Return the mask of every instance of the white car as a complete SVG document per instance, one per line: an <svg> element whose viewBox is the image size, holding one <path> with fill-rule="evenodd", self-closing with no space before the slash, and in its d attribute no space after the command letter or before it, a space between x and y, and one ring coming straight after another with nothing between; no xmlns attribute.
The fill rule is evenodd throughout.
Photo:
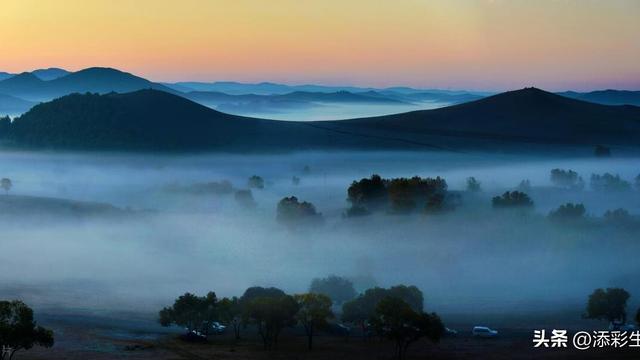
<svg viewBox="0 0 640 360"><path fill-rule="evenodd" d="M211 326L214 334L221 334L225 332L226 328L226 326L218 322L213 322Z"/></svg>
<svg viewBox="0 0 640 360"><path fill-rule="evenodd" d="M633 331L638 330L636 326L632 324L626 324L620 321L614 321L610 323L609 327L609 331L619 331L623 332L627 331Z"/></svg>
<svg viewBox="0 0 640 360"><path fill-rule="evenodd" d="M498 331L490 329L489 327L483 326L475 326L472 330L472 334L474 337L478 337L489 338L495 337L498 335Z"/></svg>

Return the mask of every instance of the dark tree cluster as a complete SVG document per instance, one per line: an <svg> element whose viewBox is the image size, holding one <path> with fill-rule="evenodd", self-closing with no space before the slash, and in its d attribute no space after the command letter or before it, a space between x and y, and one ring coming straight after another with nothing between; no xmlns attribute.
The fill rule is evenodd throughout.
<svg viewBox="0 0 640 360"><path fill-rule="evenodd" d="M589 297L585 317L591 319L607 320L608 322L619 321L626 324L627 316L626 310L629 297L630 299L630 295L625 289L619 288L613 288L601 289L596 289Z"/></svg>
<svg viewBox="0 0 640 360"><path fill-rule="evenodd" d="M590 185L592 190L597 191L626 191L631 190L631 184L627 181L621 178L618 174L614 175L609 173L605 173L602 175L596 174L592 174L590 180Z"/></svg>
<svg viewBox="0 0 640 360"><path fill-rule="evenodd" d="M188 338L193 338L193 336L202 334L205 336L209 335L213 322L219 318L218 300L215 293L210 292L205 296L200 297L190 293L186 293L175 300L173 306L162 309L159 314L159 321L162 326L169 326L173 324L180 326L186 329Z"/></svg>
<svg viewBox="0 0 640 360"><path fill-rule="evenodd" d="M264 189L264 179L261 177L257 175L252 175L248 180L247 185L251 190L251 188L260 189Z"/></svg>
<svg viewBox="0 0 640 360"><path fill-rule="evenodd" d="M322 294L328 296L334 303L339 305L356 297L357 293L352 282L345 278L334 275L331 275L325 278L316 278L312 280L309 290L310 293Z"/></svg>
<svg viewBox="0 0 640 360"><path fill-rule="evenodd" d="M307 293L292 296L277 288L267 288L255 286L247 289L241 297L217 299L215 293L211 292L202 297L187 293L175 300L173 306L162 309L159 313L159 323L164 326L177 325L186 329L185 340L197 339L205 342L214 322L220 322L233 327L236 340L240 338L241 328L251 325L255 326L266 350L274 348L277 344L281 333L283 329L299 324L303 326L308 339L309 350L312 346L312 340L317 331L325 328L334 316L331 310L332 302L327 296L320 294Z"/></svg>
<svg viewBox="0 0 640 360"><path fill-rule="evenodd" d="M376 306L375 311L370 320L371 326L376 333L393 341L395 345L397 359L401 360L405 358L409 345L423 338L426 338L434 342L438 342L446 330L439 316L435 313L427 313L415 310L406 302L400 298L388 296L381 300Z"/></svg>
<svg viewBox="0 0 640 360"><path fill-rule="evenodd" d="M11 124L11 120L10 117L6 116L4 117L0 117L0 140L6 138L9 134Z"/></svg>
<svg viewBox="0 0 640 360"><path fill-rule="evenodd" d="M584 188L584 182L582 178L578 174L578 173L572 170L568 170L560 169L556 168L551 170L550 179L554 185L571 189L580 189Z"/></svg>
<svg viewBox="0 0 640 360"><path fill-rule="evenodd" d="M492 204L494 208L532 208L534 204L530 197L526 193L518 191L506 191L503 195L494 197L492 199Z"/></svg>
<svg viewBox="0 0 640 360"><path fill-rule="evenodd" d="M285 225L294 227L300 225L312 225L320 223L323 221L322 214L318 212L312 203L304 201L301 202L294 196L282 198L277 206L277 221Z"/></svg>
<svg viewBox="0 0 640 360"><path fill-rule="evenodd" d="M377 287L367 290L356 298L343 304L343 312L342 317L343 321L361 325L364 334L375 334L381 337L386 337L394 342L397 359L404 359L409 345L423 338L437 342L443 334L445 329L441 320L436 313L424 313L423 308L423 294L417 287L413 286L398 285L387 289Z"/></svg>
<svg viewBox="0 0 640 360"><path fill-rule="evenodd" d="M551 211L549 214L549 218L556 221L573 221L577 220L584 219L586 213L586 209L584 205L580 204L567 203L560 206L556 209Z"/></svg>
<svg viewBox="0 0 640 360"><path fill-rule="evenodd" d="M402 178L384 179L377 175L373 175L369 178L364 178L358 181L354 181L347 190L348 200L351 204L351 209L346 212L347 216L365 215L378 210L385 210L392 213L403 214L413 213L417 210L425 212L437 212L451 208L454 202L453 196L448 193L446 181L440 177L434 178L422 178L417 176L410 178Z"/></svg>
<svg viewBox="0 0 640 360"><path fill-rule="evenodd" d="M0 355L0 360L12 360L18 351L28 350L36 345L48 348L52 347L54 343L54 337L52 331L37 325L34 319L34 314L32 309L24 303L16 300L17 301L0 301L0 349L2 352ZM8 352L3 351L8 349Z"/></svg>
<svg viewBox="0 0 640 360"><path fill-rule="evenodd" d="M362 327L364 332L366 332L366 324L373 314L378 303L383 299L387 297L393 297L401 299L407 303L415 311L419 312L423 311L423 304L424 300L422 292L418 288L414 286L397 285L388 289L377 287L369 289L352 300L345 302L342 307L342 320L349 323L358 324Z"/></svg>

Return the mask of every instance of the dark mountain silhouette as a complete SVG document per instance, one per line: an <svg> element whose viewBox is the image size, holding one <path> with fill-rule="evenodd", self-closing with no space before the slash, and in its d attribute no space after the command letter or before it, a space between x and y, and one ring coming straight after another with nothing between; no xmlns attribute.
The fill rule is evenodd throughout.
<svg viewBox="0 0 640 360"><path fill-rule="evenodd" d="M607 105L631 105L640 106L640 91L614 90L608 89L610 90L602 90L583 93L570 91L559 93L557 94L567 97Z"/></svg>
<svg viewBox="0 0 640 360"><path fill-rule="evenodd" d="M640 108L629 106L606 106L571 99L530 88L505 93L472 102L445 108L378 117L336 121L310 122L294 122L265 120L229 115L207 108L175 95L159 91L147 90L124 94L75 94L37 106L13 122L9 132L9 139L14 145L66 149L199 151L281 151L307 149L328 149L351 148L374 149L418 149L433 148L454 150L479 148L499 150L509 147L531 149L530 144L617 145L640 145Z"/></svg>
<svg viewBox="0 0 640 360"><path fill-rule="evenodd" d="M116 69L95 67L82 70L48 81L43 81L32 73L23 73L7 79L0 82L0 93L14 96L34 101L44 101L77 92L82 93L86 92L99 93L118 92L122 93L145 89L156 89L169 92L176 92L164 86Z"/></svg>
<svg viewBox="0 0 640 360"><path fill-rule="evenodd" d="M328 123L334 129L364 132L369 134L412 133L412 138L422 139L436 135L463 138L482 138L500 140L552 143L580 144L599 143L640 145L640 108L631 106L607 106L568 98L533 88L528 88L520 90L507 92L471 102L433 110L417 111L401 114Z"/></svg>
<svg viewBox="0 0 640 360"><path fill-rule="evenodd" d="M66 75L70 74L70 72L66 70L59 68L49 68L45 69L38 69L31 72L31 73L42 80L47 81L56 79Z"/></svg>

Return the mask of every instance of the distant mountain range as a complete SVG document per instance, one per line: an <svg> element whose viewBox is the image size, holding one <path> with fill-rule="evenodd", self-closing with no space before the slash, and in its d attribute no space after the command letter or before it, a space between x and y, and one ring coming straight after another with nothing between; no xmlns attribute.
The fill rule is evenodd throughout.
<svg viewBox="0 0 640 360"><path fill-rule="evenodd" d="M108 68L90 68L71 73L58 67L17 74L5 74L0 80L0 93L16 100L14 104L8 100L0 105L0 114L15 114L16 109L25 109L25 103L35 103L50 100L73 93L98 93L103 94L111 92L123 93L146 89L156 89L182 96L212 108L235 114L268 114L283 113L296 109L301 112L310 108L339 104L367 105L409 105L404 107L397 107L397 111L420 108L422 102L453 104L478 99L481 95L471 93L434 90L424 91L408 88L393 88L381 90L353 87L331 87L316 85L292 86L272 83L244 84L231 82L159 84L119 70Z"/></svg>
<svg viewBox="0 0 640 360"><path fill-rule="evenodd" d="M527 88L445 108L378 117L336 121L308 122L293 122L258 119L230 115L213 110L176 95L156 90L143 90L125 94L75 94L36 106L13 122L5 138L14 146L44 148L50 149L176 151L234 151L249 152L329 149L444 149L458 151L464 149L485 149L502 150L508 147L530 149L532 144L560 144L592 146L596 144L634 146L640 146L640 108L632 106L607 106L571 99L533 88Z"/></svg>
<svg viewBox="0 0 640 360"><path fill-rule="evenodd" d="M603 90L584 93L575 92L571 91L559 93L558 94L568 97L585 101L608 105L631 105L640 106L640 91L613 90L609 89L610 90Z"/></svg>
<svg viewBox="0 0 640 360"><path fill-rule="evenodd" d="M154 83L134 75L109 68L89 68L80 71L71 73L48 80L44 80L37 76L37 72L25 72L0 81L0 94L10 95L31 101L44 101L77 92L82 93L86 92L99 93L118 92L122 93L151 88L170 92L174 91L162 85ZM39 72L50 78L56 74L61 74L61 69L46 69Z"/></svg>
<svg viewBox="0 0 640 360"><path fill-rule="evenodd" d="M326 109L336 108L328 117L317 116L316 119L334 119L342 116L353 117L404 112L411 110L440 107L478 100L492 94L484 92L460 91L429 89L417 89L406 87L392 87L380 89L348 86L300 85L289 85L265 82L254 84L231 82L180 82L172 84L160 84L116 69L95 67L73 72L58 68L40 69L19 74L0 73L0 116L7 114L14 116L21 114L36 104L74 93L95 93L104 94L112 92L125 93L148 89L155 89L181 96L211 108L236 115L283 118L293 118L298 114L314 118L309 110L317 109L320 114ZM640 91L603 90L586 93L570 92L558 93L563 96L596 103L611 105L631 104L640 106Z"/></svg>

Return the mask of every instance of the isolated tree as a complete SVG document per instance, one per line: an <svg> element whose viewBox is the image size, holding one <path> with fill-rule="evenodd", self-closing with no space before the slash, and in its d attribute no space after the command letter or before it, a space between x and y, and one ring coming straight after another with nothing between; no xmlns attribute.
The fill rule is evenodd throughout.
<svg viewBox="0 0 640 360"><path fill-rule="evenodd" d="M241 297L240 297L239 301L242 306L259 297L280 297L286 295L284 291L280 289L273 287L267 287L256 286L247 288Z"/></svg>
<svg viewBox="0 0 640 360"><path fill-rule="evenodd" d="M23 350L28 350L36 345L48 348L52 347L54 343L54 337L52 331L37 325L34 319L33 310L24 303L16 300L14 301L0 301L0 350L8 349L9 352L0 354L0 360L12 360L17 352Z"/></svg>
<svg viewBox="0 0 640 360"><path fill-rule="evenodd" d="M401 360L405 358L407 349L410 345L424 337L435 342L439 341L445 331L444 326L438 315L434 313L429 314L413 310L410 305L401 299L394 297L386 297L377 304L375 312L371 319L372 326L381 335L386 337L395 342L396 354L397 359Z"/></svg>
<svg viewBox="0 0 640 360"><path fill-rule="evenodd" d="M257 175L252 175L248 180L248 187L250 188L263 189L264 187L264 179L261 177Z"/></svg>
<svg viewBox="0 0 640 360"><path fill-rule="evenodd" d="M560 221L567 221L584 219L586 213L586 209L583 204L566 203L566 204L559 206L556 210L552 210L549 214L549 218L553 220Z"/></svg>
<svg viewBox="0 0 640 360"><path fill-rule="evenodd" d="M597 157L610 157L611 155L611 150L609 147L602 145L596 145L596 146L594 149L594 155Z"/></svg>
<svg viewBox="0 0 640 360"><path fill-rule="evenodd" d="M301 179L299 177L295 176L293 176L292 179L292 185L297 186L300 184Z"/></svg>
<svg viewBox="0 0 640 360"><path fill-rule="evenodd" d="M316 211L315 206L311 203L305 201L301 202L294 196L282 198L277 206L277 216L276 218L279 223L290 226L317 224L323 222L322 214Z"/></svg>
<svg viewBox="0 0 640 360"><path fill-rule="evenodd" d="M0 187L5 190L5 192L8 196L8 193L12 187L13 186L12 181L8 178L2 178L0 181Z"/></svg>
<svg viewBox="0 0 640 360"><path fill-rule="evenodd" d="M213 322L217 319L218 314L217 310L217 298L214 292L209 292L206 296L200 297L190 293L186 293L175 300L173 306L163 308L159 313L159 321L162 326L169 326L173 324L186 328L187 334L193 331L199 331L207 335Z"/></svg>
<svg viewBox="0 0 640 360"><path fill-rule="evenodd" d="M621 288L608 288L605 290L600 288L595 290L589 297L587 305L586 318L604 320L611 322L619 320L626 324L626 312L627 302L631 295L625 290Z"/></svg>
<svg viewBox="0 0 640 360"><path fill-rule="evenodd" d="M530 180L526 179L524 179L518 184L517 189L518 191L526 193L531 191L531 185Z"/></svg>
<svg viewBox="0 0 640 360"><path fill-rule="evenodd" d="M331 309L332 305L331 299L327 295L312 293L303 294L293 295L298 305L298 311L296 315L296 318L299 323L303 325L308 339L308 349L311 350L313 343L313 337L318 329L326 328L328 324L328 320L334 317L334 315Z"/></svg>
<svg viewBox="0 0 640 360"><path fill-rule="evenodd" d="M225 297L218 302L218 313L220 320L228 326L232 326L234 333L235 339L238 340L240 339L240 333L242 322L242 308L239 300L237 297L229 298Z"/></svg>
<svg viewBox="0 0 640 360"><path fill-rule="evenodd" d="M477 192L481 191L481 183L474 177L468 177L467 180L467 191L472 192Z"/></svg>
<svg viewBox="0 0 640 360"><path fill-rule="evenodd" d="M348 279L334 275L331 275L325 278L317 278L313 279L309 288L309 292L328 296L333 302L339 305L356 297L357 294L354 287L353 283Z"/></svg>
<svg viewBox="0 0 640 360"><path fill-rule="evenodd" d="M640 174L635 177L635 185L636 189L640 191Z"/></svg>
<svg viewBox="0 0 640 360"><path fill-rule="evenodd" d="M247 310L248 321L256 326L259 334L262 339L265 350L270 350L274 345L277 346L279 336L282 329L295 325L296 321L295 317L298 311L298 304L294 298L288 295L276 297L258 297L250 301L247 305L246 312Z"/></svg>
<svg viewBox="0 0 640 360"><path fill-rule="evenodd" d="M248 208L252 208L256 207L256 203L253 197L252 191L249 189L245 189L247 190L239 190L235 192L234 197L235 201L243 207Z"/></svg>
<svg viewBox="0 0 640 360"><path fill-rule="evenodd" d="M532 208L534 204L530 197L525 193L517 191L507 191L501 196L497 196L492 198L492 204L494 208Z"/></svg>

